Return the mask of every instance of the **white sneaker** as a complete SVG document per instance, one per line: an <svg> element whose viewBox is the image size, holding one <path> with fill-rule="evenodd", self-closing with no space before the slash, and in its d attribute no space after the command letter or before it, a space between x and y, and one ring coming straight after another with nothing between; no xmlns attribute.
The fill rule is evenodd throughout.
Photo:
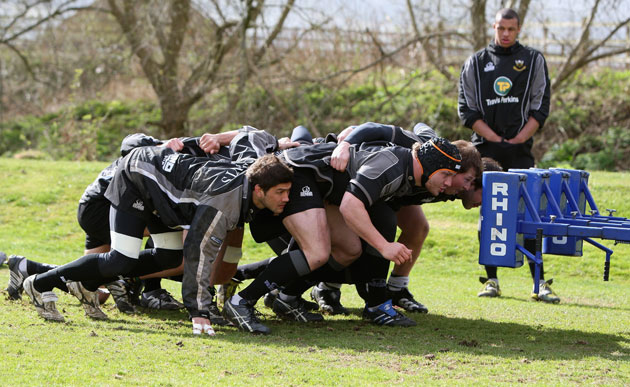
<svg viewBox="0 0 630 387"><path fill-rule="evenodd" d="M560 302L560 298L554 293L550 286L553 282L553 279L550 279L546 281L540 279L539 286L539 294L535 294L532 289L531 298L537 301L542 301L548 303L552 303L556 304Z"/></svg>
<svg viewBox="0 0 630 387"><path fill-rule="evenodd" d="M52 291L48 291L41 293L34 288L33 282L35 278L35 275L30 276L24 281L23 286L25 293L29 296L39 315L47 320L54 321L58 321L62 322L65 321L64 317L59 312L56 307L56 301L58 301L57 295Z"/></svg>
<svg viewBox="0 0 630 387"><path fill-rule="evenodd" d="M100 305L98 299L98 293L89 291L79 282L72 281L66 283L69 292L79 300L84 308L85 314L91 318L99 320L107 320L108 316L100 309Z"/></svg>

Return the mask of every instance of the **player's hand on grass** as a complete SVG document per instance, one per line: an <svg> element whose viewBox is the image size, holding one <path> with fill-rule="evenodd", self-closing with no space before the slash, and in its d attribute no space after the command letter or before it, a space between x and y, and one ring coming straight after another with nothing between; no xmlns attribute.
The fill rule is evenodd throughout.
<svg viewBox="0 0 630 387"><path fill-rule="evenodd" d="M215 332L213 328L209 319L201 317L195 317L192 319L193 327L193 335L199 335L206 334L210 336L214 336Z"/></svg>
<svg viewBox="0 0 630 387"><path fill-rule="evenodd" d="M387 244L380 252L385 258L397 264L402 264L410 260L411 260L411 250L409 249L403 244L397 242L393 242Z"/></svg>

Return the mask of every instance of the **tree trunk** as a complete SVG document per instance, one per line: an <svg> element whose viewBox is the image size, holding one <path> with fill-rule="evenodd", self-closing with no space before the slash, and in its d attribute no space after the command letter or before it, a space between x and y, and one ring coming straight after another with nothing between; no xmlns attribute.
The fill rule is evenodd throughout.
<svg viewBox="0 0 630 387"><path fill-rule="evenodd" d="M486 0L472 0L471 9L472 34L474 49L476 51L481 49L487 45L488 43L487 33L486 32L488 27L485 15L486 9Z"/></svg>
<svg viewBox="0 0 630 387"><path fill-rule="evenodd" d="M188 119L188 115L192 105L188 104L176 103L174 101L166 99L168 100L161 100L160 104L162 111L160 126L162 127L164 139L168 139L185 135L187 135L186 130L186 124Z"/></svg>

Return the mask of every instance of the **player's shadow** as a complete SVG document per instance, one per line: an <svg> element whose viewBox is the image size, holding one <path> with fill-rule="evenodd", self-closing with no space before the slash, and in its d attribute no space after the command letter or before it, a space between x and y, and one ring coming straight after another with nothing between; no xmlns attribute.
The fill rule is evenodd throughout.
<svg viewBox="0 0 630 387"><path fill-rule="evenodd" d="M544 325L544 317L539 325L530 325L514 322L499 322L482 319L471 319L431 314L425 315L410 315L419 325L408 328L375 326L361 319L359 309L351 309L351 315L346 318L329 319L321 323L306 323L288 322L271 318L263 322L272 329L271 335L262 337L240 332L231 327L214 329L220 333L215 339L239 343L261 340L267 345L290 346L302 346L309 351L333 348L363 352L368 351L408 355L431 356L446 352L462 352L478 355L482 354L500 357L534 360L549 359L559 360L578 359L592 356L630 362L630 333L626 335L567 329L549 328Z"/></svg>
<svg viewBox="0 0 630 387"><path fill-rule="evenodd" d="M263 336L242 332L233 327L213 326L218 336L194 338L201 340L218 340L238 344L258 343L278 347L296 347L309 352L325 349L337 348L345 351L368 352L382 352L384 356L393 353L401 355L426 356L427 360L446 352L457 352L479 355L532 360L550 359L555 360L579 359L593 356L613 360L630 361L630 331L620 334L592 332L592 326L587 330L561 329L546 326L544 315L540 320L540 324L532 325L516 322L502 322L483 319L473 319L432 314L408 314L418 325L410 328L374 326L361 318L362 309L350 308L351 315L340 317L327 317L323 323L300 323L279 319L264 308L260 308L266 313L261 321L273 331L270 335ZM161 335L180 338L191 337L191 325L186 311L156 311L141 309L139 315L127 316L109 310L110 320L101 322L103 328L152 335ZM72 323L80 325L87 324L88 320L83 316Z"/></svg>
<svg viewBox="0 0 630 387"><path fill-rule="evenodd" d="M580 308L587 309L600 309L604 311L607 310L630 311L630 307L624 307L603 305L599 305L579 303L573 303L563 300L560 304L564 307ZM525 303L530 303L535 302L528 298L523 298L507 296L501 296L501 299L517 301Z"/></svg>

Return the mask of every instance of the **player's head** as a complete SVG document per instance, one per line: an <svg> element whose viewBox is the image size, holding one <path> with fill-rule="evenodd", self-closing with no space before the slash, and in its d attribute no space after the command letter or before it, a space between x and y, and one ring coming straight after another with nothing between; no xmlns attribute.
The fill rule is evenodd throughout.
<svg viewBox="0 0 630 387"><path fill-rule="evenodd" d="M273 155L265 155L252 164L246 171L246 176L253 188L253 197L254 205L259 208L267 208L275 214L281 213L289 199L288 194L291 187L293 176L293 170L286 164L277 157Z"/></svg>
<svg viewBox="0 0 630 387"><path fill-rule="evenodd" d="M422 170L421 179L421 185L425 187L432 195L436 196L452 185L452 180L456 173L461 170L461 156L457 147L444 138L436 138L421 144L417 143L413 146L412 151L418 162Z"/></svg>
<svg viewBox="0 0 630 387"><path fill-rule="evenodd" d="M475 179L474 186L470 189L461 193L460 195L464 208L469 209L480 206L482 201L482 180L481 175L479 178ZM498 162L493 159L485 156L482 160L483 168L484 172L495 171L504 171L501 167Z"/></svg>
<svg viewBox="0 0 630 387"><path fill-rule="evenodd" d="M496 44L504 48L510 47L516 43L521 26L519 15L513 10L509 8L505 8L500 10L499 10L495 16L495 20L493 26L495 32L494 39Z"/></svg>
<svg viewBox="0 0 630 387"><path fill-rule="evenodd" d="M476 179L481 178L482 170L482 164L481 157L477 149L471 142L463 140L457 140L452 143L459 149L461 157L461 170L453 178L452 185L445 190L445 193L449 195L455 195L468 190L473 187Z"/></svg>

